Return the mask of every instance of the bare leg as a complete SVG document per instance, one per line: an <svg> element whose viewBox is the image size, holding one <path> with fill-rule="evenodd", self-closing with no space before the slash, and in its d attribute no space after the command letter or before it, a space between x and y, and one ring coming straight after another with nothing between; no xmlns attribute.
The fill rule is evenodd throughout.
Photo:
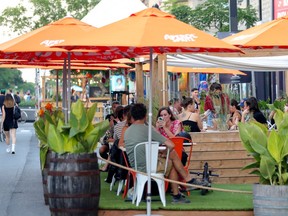
<svg viewBox="0 0 288 216"><path fill-rule="evenodd" d="M173 167L170 172L169 175L169 179L171 180L178 181L179 177L178 179L178 174L174 167ZM171 188L173 195L178 195L179 193L178 184L174 183L169 183L171 184Z"/></svg>
<svg viewBox="0 0 288 216"><path fill-rule="evenodd" d="M16 140L16 129L14 128L12 129L10 129L11 136L12 142L12 144L11 147L12 145L11 150L12 154L15 154L15 150Z"/></svg>
<svg viewBox="0 0 288 216"><path fill-rule="evenodd" d="M10 145L10 131L4 131L6 138L6 144L9 145Z"/></svg>
<svg viewBox="0 0 288 216"><path fill-rule="evenodd" d="M16 129L14 128L9 130L11 131L11 136L12 144L16 144Z"/></svg>
<svg viewBox="0 0 288 216"><path fill-rule="evenodd" d="M192 175L191 175L185 170L183 165L175 150L171 151L169 155L169 159L172 160L173 166L178 173L186 182L192 179Z"/></svg>
<svg viewBox="0 0 288 216"><path fill-rule="evenodd" d="M106 154L109 152L109 149L107 145L102 145L99 149L99 153L101 157L110 161L110 155ZM106 163L100 170L105 171L107 171L109 164L110 163Z"/></svg>
<svg viewBox="0 0 288 216"><path fill-rule="evenodd" d="M109 163L105 163L105 165L99 170L103 171L107 171L108 169ZM110 155L109 154L107 160L110 161L111 161Z"/></svg>

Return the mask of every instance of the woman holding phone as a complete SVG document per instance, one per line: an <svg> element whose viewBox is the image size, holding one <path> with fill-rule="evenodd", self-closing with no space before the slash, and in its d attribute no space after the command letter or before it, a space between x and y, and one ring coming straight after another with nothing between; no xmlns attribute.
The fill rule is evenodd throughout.
<svg viewBox="0 0 288 216"><path fill-rule="evenodd" d="M170 138L174 137L179 133L182 131L182 125L180 121L175 119L175 118L170 108L168 107L163 107L159 109L157 116L156 129L164 136L168 138Z"/></svg>

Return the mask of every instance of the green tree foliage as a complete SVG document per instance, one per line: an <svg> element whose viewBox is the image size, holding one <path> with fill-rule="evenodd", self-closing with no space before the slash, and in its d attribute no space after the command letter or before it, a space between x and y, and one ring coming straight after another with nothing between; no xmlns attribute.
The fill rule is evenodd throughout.
<svg viewBox="0 0 288 216"><path fill-rule="evenodd" d="M181 5L181 3L177 0L167 0L163 2L163 6L162 6L165 11L170 11L170 12L174 9Z"/></svg>
<svg viewBox="0 0 288 216"><path fill-rule="evenodd" d="M21 76L22 72L18 70L14 69L10 69L2 68L4 69L0 69L0 88L3 89L16 88L14 87L22 84L24 83L24 82Z"/></svg>
<svg viewBox="0 0 288 216"><path fill-rule="evenodd" d="M188 24L192 23L192 17L191 15L193 11L189 6L185 5L181 5L177 7L176 7L171 10L171 13L176 16L177 19Z"/></svg>
<svg viewBox="0 0 288 216"><path fill-rule="evenodd" d="M176 0L169 0L164 4L163 8L168 11L172 14L176 16L176 18L188 24L190 24L199 29L205 31L209 31L212 29L216 29L216 32L225 32L229 31L229 0L208 0L203 3L199 5L193 10L188 6L181 3ZM251 5L246 8L237 8L238 18L238 23L246 25L246 27L250 27L255 25L257 21L257 14L255 9Z"/></svg>
<svg viewBox="0 0 288 216"><path fill-rule="evenodd" d="M21 3L14 7L7 7L2 13L0 17L0 25L6 26L13 32L20 34L33 30L48 24L52 22L60 19L68 15L78 19L82 19L92 8L100 2L100 0L29 0L29 7Z"/></svg>
<svg viewBox="0 0 288 216"><path fill-rule="evenodd" d="M191 24L198 28L202 30L207 31L212 28L215 28L218 32L222 32L229 31L229 0L207 0L204 4L198 5L191 15L193 18ZM245 8L237 8L238 22L240 24L244 24L247 26L254 26L257 20L256 10L250 6L251 7Z"/></svg>
<svg viewBox="0 0 288 216"><path fill-rule="evenodd" d="M16 69L12 69L0 68L0 89L7 89L5 90L11 89L15 91L20 91L27 92L29 89L32 95L34 92L34 84L32 83L28 83L23 81L22 76L22 72Z"/></svg>

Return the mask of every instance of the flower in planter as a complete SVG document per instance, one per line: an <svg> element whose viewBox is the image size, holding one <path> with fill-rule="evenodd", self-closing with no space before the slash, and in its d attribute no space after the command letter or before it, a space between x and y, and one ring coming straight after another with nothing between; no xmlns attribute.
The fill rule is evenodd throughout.
<svg viewBox="0 0 288 216"><path fill-rule="evenodd" d="M38 110L38 115L39 117L43 117L45 112L41 107L39 111Z"/></svg>
<svg viewBox="0 0 288 216"><path fill-rule="evenodd" d="M92 74L88 73L86 74L86 78L92 78L94 76Z"/></svg>
<svg viewBox="0 0 288 216"><path fill-rule="evenodd" d="M45 106L45 109L51 112L52 112L53 106L51 103L47 103Z"/></svg>

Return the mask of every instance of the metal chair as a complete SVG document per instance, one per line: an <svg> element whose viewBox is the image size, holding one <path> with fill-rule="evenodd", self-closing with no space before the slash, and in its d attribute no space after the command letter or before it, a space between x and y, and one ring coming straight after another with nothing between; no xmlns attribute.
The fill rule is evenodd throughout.
<svg viewBox="0 0 288 216"><path fill-rule="evenodd" d="M123 196L122 194L123 199L126 197L129 189L130 188L131 180L131 178L133 182L131 183L135 184L136 180L136 172L131 171L129 170L127 174L127 176L124 189ZM129 164L126 152L122 150L122 154L125 162L126 167L131 168L130 164Z"/></svg>
<svg viewBox="0 0 288 216"><path fill-rule="evenodd" d="M169 149L167 152L166 160L165 165L164 172L158 172L157 169L158 158L159 146L159 142L151 142L151 179L153 179L157 184L161 201L164 207L166 206L165 189L164 173L166 172L168 164L169 156ZM136 173L136 183L134 189L133 201L132 202L134 203L136 198L136 207L137 205L138 207L142 197L145 184L148 180L148 176L140 174L141 173ZM146 159L145 164L146 166L146 172L148 172L147 168L147 164L146 162L149 161L149 155L147 154L148 150L148 142L141 142L143 143L138 143L134 148L134 150L135 170L138 171L139 164L138 157L139 152L141 154L146 153L145 155ZM158 179L153 176L163 178L163 180ZM142 150L141 149L142 146Z"/></svg>
<svg viewBox="0 0 288 216"><path fill-rule="evenodd" d="M117 196L119 196L122 190L122 188L124 184L125 180L121 179L120 181L119 179L117 191ZM110 184L110 191L111 191L113 190L113 186L116 184L117 180L115 177L115 173L112 178L112 180Z"/></svg>
<svg viewBox="0 0 288 216"><path fill-rule="evenodd" d="M275 129L276 129L276 124L272 124L271 122L267 120L268 129L270 130Z"/></svg>
<svg viewBox="0 0 288 216"><path fill-rule="evenodd" d="M184 137L174 137L169 139L175 144L174 148L181 161L182 157L182 153L184 144L184 141L186 141L189 143L190 149L189 147L189 152L186 165L185 164L184 168L188 174L189 170L190 162L192 154L193 144L192 140ZM190 195L190 193L191 192L187 191L187 195ZM182 186L180 187L184 188L186 191L186 187ZM184 179L183 179L180 181L184 181Z"/></svg>

